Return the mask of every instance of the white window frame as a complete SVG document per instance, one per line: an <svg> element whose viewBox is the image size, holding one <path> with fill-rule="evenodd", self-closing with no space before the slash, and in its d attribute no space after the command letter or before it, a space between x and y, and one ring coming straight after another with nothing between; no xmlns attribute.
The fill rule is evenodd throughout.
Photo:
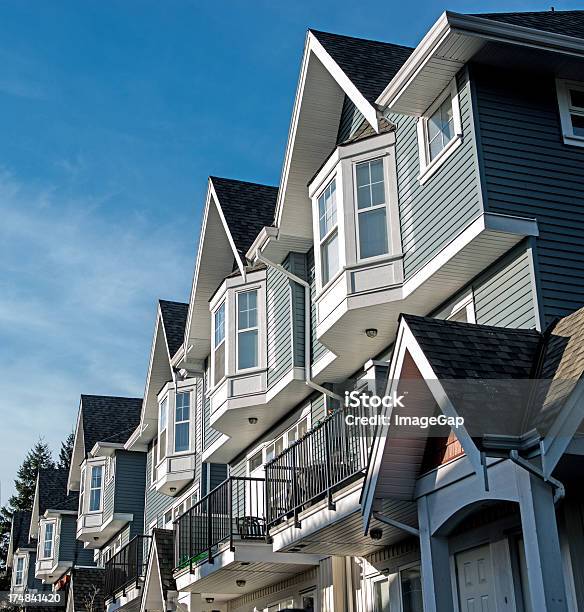
<svg viewBox="0 0 584 612"><path fill-rule="evenodd" d="M228 313L227 300L223 299L212 311L212 341L211 364L211 381L210 388L214 388L220 386L223 381L226 377L227 371L227 353L228 347L227 343L228 327ZM223 344L224 346L224 370L221 377L215 382L215 366L216 368L215 360L216 350ZM221 340L217 345L216 340L216 315L222 307L223 309L223 336Z"/></svg>
<svg viewBox="0 0 584 612"><path fill-rule="evenodd" d="M87 470L85 464L81 468L80 486L79 501L79 514L84 514L85 510L85 500L86 484L85 480L86 478Z"/></svg>
<svg viewBox="0 0 584 612"><path fill-rule="evenodd" d="M185 390L178 390L174 397L174 401L173 420L172 424L174 433L173 438L173 455L179 455L191 453L193 435L192 437L191 427L193 406L191 391L192 390L189 389ZM183 424L187 422L188 440L188 447L184 450L178 451L176 447L176 432L178 424ZM188 419L185 421L177 421L176 417L177 415L177 407L178 403L177 400L179 395L187 395L189 399L189 408Z"/></svg>
<svg viewBox="0 0 584 612"><path fill-rule="evenodd" d="M571 103L570 90L576 90L584 93L584 82L556 79L556 88L559 110L563 139L564 143L570 145L584 147L584 136L575 135L572 123L571 115L575 114L584 116L584 107L573 107Z"/></svg>
<svg viewBox="0 0 584 612"><path fill-rule="evenodd" d="M304 422L306 422L304 436L311 428L311 417L310 406L307 406L302 412L297 421L278 435L272 440L264 443L263 449L263 465L291 446L291 444L295 442L299 439L298 432L299 426ZM257 449L248 456L248 461L247 468L249 477L250 471L249 460L257 454ZM276 453L276 446L279 442L283 443L280 451ZM294 431L296 435L291 442L289 434ZM271 452L273 452L272 456L268 457Z"/></svg>
<svg viewBox="0 0 584 612"><path fill-rule="evenodd" d="M151 475L150 489L154 489L157 481L157 475L158 453L158 436L156 435L153 439L151 450Z"/></svg>
<svg viewBox="0 0 584 612"><path fill-rule="evenodd" d="M168 393L166 393L160 400L158 404L158 417L157 450L158 448L157 464L159 464L168 456L168 439L169 435L168 431L169 411L170 402ZM165 433L164 440L164 444L161 444L162 433ZM163 423L162 416L163 412L162 411L164 405L165 418Z"/></svg>
<svg viewBox="0 0 584 612"><path fill-rule="evenodd" d="M99 513L103 511L104 495L104 463L90 464L88 465L89 469L87 471L89 475L87 491L87 505L88 513ZM92 486L93 482L93 469L101 469L100 488L95 488ZM92 492L99 490L99 502L100 500L99 508L91 510L91 502Z"/></svg>
<svg viewBox="0 0 584 612"><path fill-rule="evenodd" d="M440 95L417 122L417 131L420 166L420 173L418 179L423 184L435 174L435 173L459 146L462 142L463 133L462 128L459 94L455 78L449 85ZM454 134L452 138L436 156L433 160L430 159L428 131L428 120L444 102L450 96L452 106Z"/></svg>
<svg viewBox="0 0 584 612"><path fill-rule="evenodd" d="M316 221L318 241L318 249L319 255L318 259L319 265L319 276L321 280L321 285L323 289L331 284L335 280L342 269L341 248L341 242L339 218L340 215L338 194L340 187L335 173L323 186L315 196L316 203L317 221ZM335 224L321 237L321 223L319 201L321 197L324 197L326 191L330 188L333 183L335 184L335 195L334 199L335 211ZM336 234L337 244L337 250L338 268L330 273L326 281L324 278L324 269L323 246L332 239L334 234Z"/></svg>
<svg viewBox="0 0 584 612"><path fill-rule="evenodd" d="M392 216L390 208L390 201L391 195L388 188L390 179L388 168L388 156L382 152L375 152L363 156L359 156L352 159L353 196L355 225L355 236L357 256L357 261L367 263L386 258L395 251L394 245L392 244L394 237L392 234L391 227ZM380 209L384 209L386 214L386 228L387 250L385 253L367 257L362 257L361 252L359 219L362 213ZM378 160L382 161L383 175L384 199L384 204L368 207L370 208L359 209L358 202L357 167L362 164L374 162ZM394 222L399 223L398 218Z"/></svg>
<svg viewBox="0 0 584 612"><path fill-rule="evenodd" d="M260 367L260 342L261 338L260 329L260 292L258 287L252 287L248 288L243 288L235 292L235 361L237 373L253 371ZM239 363L239 341L240 333L256 331L256 364L247 368L240 368ZM251 327L239 329L239 301L241 296L248 293L255 293L256 297L256 325Z"/></svg>
<svg viewBox="0 0 584 612"><path fill-rule="evenodd" d="M39 549L40 559L44 560L47 559L53 559L55 550L56 530L56 521L43 521L42 530L42 537L39 541ZM47 530L50 526L51 536L50 540L47 540ZM50 544L50 554L47 554L46 551L47 544Z"/></svg>
<svg viewBox="0 0 584 612"><path fill-rule="evenodd" d="M25 585L25 581L26 558L23 554L16 557L14 573L14 587L21 587ZM22 561L22 566L19 571L18 565ZM20 580L19 577L19 573L20 571Z"/></svg>
<svg viewBox="0 0 584 612"><path fill-rule="evenodd" d="M446 320L452 320L458 314L464 310L466 313L467 323L476 323L476 318L473 291L468 291L464 296L451 303L439 312L438 313L435 318Z"/></svg>

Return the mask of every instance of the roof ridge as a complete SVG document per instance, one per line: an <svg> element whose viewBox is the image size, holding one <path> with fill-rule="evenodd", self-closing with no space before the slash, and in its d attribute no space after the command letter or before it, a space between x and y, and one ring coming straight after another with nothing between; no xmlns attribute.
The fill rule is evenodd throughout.
<svg viewBox="0 0 584 612"><path fill-rule="evenodd" d="M405 319L409 318L413 319L422 320L432 323L466 327L474 329L491 329L499 331L503 331L513 333L529 333L536 334L541 336L541 332L534 329L518 328L513 328L491 325L487 325L483 324L449 320L450 319L441 319L433 317L406 313L401 313L400 316Z"/></svg>
<svg viewBox="0 0 584 612"><path fill-rule="evenodd" d="M256 182L239 179L235 179L226 177L222 177L211 175L209 177L210 180L220 181L224 181L232 183L236 183L256 186L269 188L274 189L279 189L279 186Z"/></svg>
<svg viewBox="0 0 584 612"><path fill-rule="evenodd" d="M189 306L189 303L187 302L182 302L171 300L167 300L160 298L158 300L159 303L171 304L185 306Z"/></svg>
<svg viewBox="0 0 584 612"><path fill-rule="evenodd" d="M529 11L503 11L499 12L477 13L471 13L468 15L479 17L487 15L491 16L500 15L539 15L550 14L548 15L560 14L584 13L584 9L574 9L570 10L561 10Z"/></svg>
<svg viewBox="0 0 584 612"><path fill-rule="evenodd" d="M132 400L143 401L143 397L130 397L124 396L108 395L86 394L81 394L81 397L92 398L116 399L128 400Z"/></svg>
<svg viewBox="0 0 584 612"><path fill-rule="evenodd" d="M309 31L315 34L322 34L348 39L359 41L364 41L370 43L376 43L410 50L414 50L416 48L407 45L403 45L396 43L374 39L370 38L360 37L343 34L339 34L334 32L330 32L323 30L319 30L312 28L308 28L308 32Z"/></svg>

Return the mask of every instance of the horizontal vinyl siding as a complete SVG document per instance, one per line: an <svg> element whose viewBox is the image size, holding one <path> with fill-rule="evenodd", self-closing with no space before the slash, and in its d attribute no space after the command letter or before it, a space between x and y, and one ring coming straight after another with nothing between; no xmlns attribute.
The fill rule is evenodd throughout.
<svg viewBox="0 0 584 612"><path fill-rule="evenodd" d="M146 471L145 513L144 524L145 532L153 519L158 519L157 526L162 528L163 524L162 518L164 514L173 504L174 498L160 493L154 488L152 488L152 479L151 481L153 453L151 447L147 454Z"/></svg>
<svg viewBox="0 0 584 612"><path fill-rule="evenodd" d="M204 381L202 397L201 397L203 413L203 448L206 449L210 447L221 435L217 430L213 429L210 425L210 415L211 405L210 398L205 394L208 387L208 383L210 375L210 371L209 364L207 363L204 375Z"/></svg>
<svg viewBox="0 0 584 612"><path fill-rule="evenodd" d="M405 278L410 277L466 228L472 220L478 216L482 209L479 186L471 107L470 87L466 73L464 72L457 77L463 133L463 142L423 186L418 179L420 171L417 131L417 122L415 118L394 114L389 119L397 125L396 136L396 152L400 219Z"/></svg>
<svg viewBox="0 0 584 612"><path fill-rule="evenodd" d="M115 493L115 513L129 513L133 515L133 520L130 527L130 538L143 533L144 527L144 509L146 474L146 453L130 451L116 451Z"/></svg>
<svg viewBox="0 0 584 612"><path fill-rule="evenodd" d="M537 79L531 75L473 66L472 73L475 82L482 157L487 197L486 207L492 212L537 218L540 235L536 241L538 267L542 304L546 324L579 308L584 304L584 182L581 177L584 164L584 149L563 144L559 116L554 76L538 75Z"/></svg>
<svg viewBox="0 0 584 612"><path fill-rule="evenodd" d="M292 369L293 360L292 345L291 291L290 280L281 272L268 266L267 275L266 289L267 311L267 360L268 370L267 374L268 388L270 388ZM289 258L283 262L284 268L289 269Z"/></svg>
<svg viewBox="0 0 584 612"><path fill-rule="evenodd" d="M362 124L364 120L364 116L362 114L356 107L349 97L345 95L342 109L337 138L337 144L340 144L349 139Z"/></svg>
<svg viewBox="0 0 584 612"><path fill-rule="evenodd" d="M108 520L112 517L114 510L115 484L115 480L111 480L104 486L103 497L103 520L104 522ZM105 480L105 468L102 475Z"/></svg>
<svg viewBox="0 0 584 612"><path fill-rule="evenodd" d="M536 322L535 301L532 288L532 276L529 258L529 253L525 248L518 252L514 252L497 265L491 276L474 284L474 298L476 321L480 324L517 328L536 328Z"/></svg>
<svg viewBox="0 0 584 612"><path fill-rule="evenodd" d="M94 565L94 554L92 549L85 549L81 541L76 540L76 525L77 517L72 515L61 515L61 521L59 539L59 560L62 562L71 562L74 564L88 566Z"/></svg>
<svg viewBox="0 0 584 612"><path fill-rule="evenodd" d="M327 349L316 339L316 322L317 318L316 305L316 284L315 265L314 252L312 248L307 254L307 267L308 281L310 285L311 301L311 362L315 363L318 359L324 355Z"/></svg>
<svg viewBox="0 0 584 612"><path fill-rule="evenodd" d="M292 299L292 323L293 345L293 365L296 367L304 367L305 353L305 288L297 283L292 283L291 289ZM296 253L289 253L289 267L290 271L304 280L307 280L307 258L306 254Z"/></svg>

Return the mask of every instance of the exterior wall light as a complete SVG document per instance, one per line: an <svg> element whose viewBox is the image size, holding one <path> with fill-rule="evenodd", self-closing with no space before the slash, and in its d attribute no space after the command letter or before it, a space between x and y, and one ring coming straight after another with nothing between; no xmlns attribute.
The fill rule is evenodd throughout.
<svg viewBox="0 0 584 612"><path fill-rule="evenodd" d="M367 328L365 331L366 334L368 338L374 338L377 336L378 332L379 331L375 328Z"/></svg>
<svg viewBox="0 0 584 612"><path fill-rule="evenodd" d="M248 418L249 425L253 425L257 424L258 420L256 417L252 417Z"/></svg>

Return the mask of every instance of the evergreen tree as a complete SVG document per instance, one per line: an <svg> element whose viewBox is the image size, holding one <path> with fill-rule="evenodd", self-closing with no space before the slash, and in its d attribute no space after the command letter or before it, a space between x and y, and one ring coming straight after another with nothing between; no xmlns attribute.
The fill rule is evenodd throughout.
<svg viewBox="0 0 584 612"><path fill-rule="evenodd" d="M41 437L27 454L17 473L15 481L16 494L12 495L9 500L8 505L0 509L0 591L9 589L10 576L6 569L6 560L8 548L12 514L17 510L31 510L34 499L38 470L54 467L51 451L45 441Z"/></svg>
<svg viewBox="0 0 584 612"><path fill-rule="evenodd" d="M74 441L75 437L74 432L70 432L66 439L62 442L57 465L58 468L63 469L69 470L71 462L73 450Z"/></svg>

